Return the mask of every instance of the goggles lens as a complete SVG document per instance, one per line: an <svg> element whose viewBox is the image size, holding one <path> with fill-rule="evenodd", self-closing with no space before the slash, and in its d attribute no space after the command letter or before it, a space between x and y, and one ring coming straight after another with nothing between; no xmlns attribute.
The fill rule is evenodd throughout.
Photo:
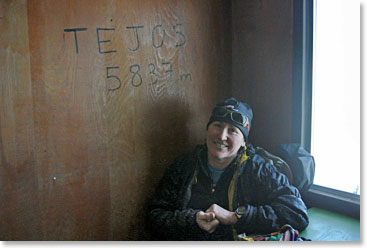
<svg viewBox="0 0 367 248"><path fill-rule="evenodd" d="M235 111L238 111L232 107L234 106L228 105L230 106L222 107L216 107L213 111L213 115L219 117L224 117L228 115L230 116L231 120L242 125L246 124L248 121L247 117L244 116L240 113Z"/></svg>

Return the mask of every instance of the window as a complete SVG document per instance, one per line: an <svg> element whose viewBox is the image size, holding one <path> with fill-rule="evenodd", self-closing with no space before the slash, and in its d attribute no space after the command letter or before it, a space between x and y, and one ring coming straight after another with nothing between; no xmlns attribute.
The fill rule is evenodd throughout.
<svg viewBox="0 0 367 248"><path fill-rule="evenodd" d="M314 40L313 59L312 112L311 143L311 152L316 161L315 184L360 195L360 63L360 5L359 1L341 0L314 0L314 29L313 36Z"/></svg>

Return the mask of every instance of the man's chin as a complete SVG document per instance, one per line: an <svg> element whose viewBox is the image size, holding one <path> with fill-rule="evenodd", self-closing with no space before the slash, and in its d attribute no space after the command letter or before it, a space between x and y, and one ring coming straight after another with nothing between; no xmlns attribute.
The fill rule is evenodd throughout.
<svg viewBox="0 0 367 248"><path fill-rule="evenodd" d="M215 159L219 161L226 161L232 159L230 156L227 156L223 154L219 154L213 157L215 158Z"/></svg>

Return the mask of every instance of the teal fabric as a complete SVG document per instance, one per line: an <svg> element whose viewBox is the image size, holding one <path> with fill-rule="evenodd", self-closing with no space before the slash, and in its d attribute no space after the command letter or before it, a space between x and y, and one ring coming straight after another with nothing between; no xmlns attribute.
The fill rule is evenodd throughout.
<svg viewBox="0 0 367 248"><path fill-rule="evenodd" d="M220 169L212 167L209 163L208 165L209 169L212 174L213 183L213 187L215 187L221 176L225 170L225 167L224 169Z"/></svg>

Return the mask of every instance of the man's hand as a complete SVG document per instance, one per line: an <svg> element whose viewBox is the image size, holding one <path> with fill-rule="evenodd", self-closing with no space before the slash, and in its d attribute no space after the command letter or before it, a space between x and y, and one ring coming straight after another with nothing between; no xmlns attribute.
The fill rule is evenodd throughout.
<svg viewBox="0 0 367 248"><path fill-rule="evenodd" d="M201 211L196 214L196 221L201 229L202 229L210 233L213 233L216 229L219 224L219 222L216 218L215 214L211 212L212 213L205 213L202 211Z"/></svg>
<svg viewBox="0 0 367 248"><path fill-rule="evenodd" d="M220 223L226 225L232 225L236 224L238 220L234 212L229 211L223 208L216 204L212 204L209 209L206 210L206 213L213 213L216 219L219 220Z"/></svg>

